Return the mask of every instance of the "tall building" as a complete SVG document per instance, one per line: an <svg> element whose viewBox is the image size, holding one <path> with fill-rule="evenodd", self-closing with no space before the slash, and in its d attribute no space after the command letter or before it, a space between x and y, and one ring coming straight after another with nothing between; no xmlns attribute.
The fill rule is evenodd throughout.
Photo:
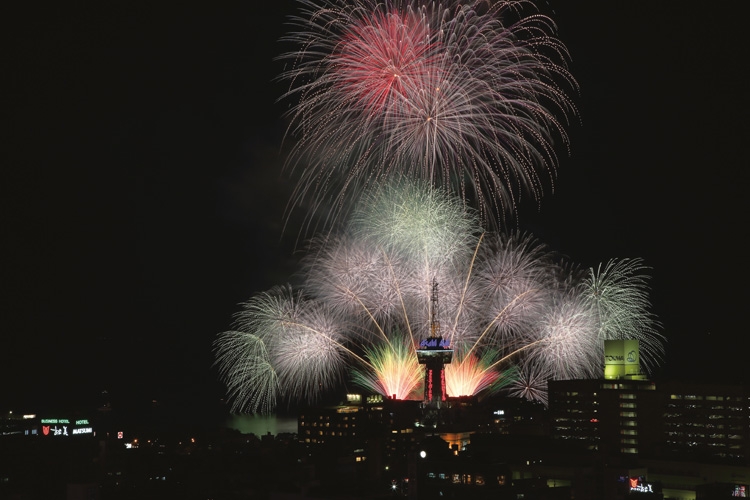
<svg viewBox="0 0 750 500"><path fill-rule="evenodd" d="M635 455L651 452L659 437L658 427L653 424L658 421L660 410L659 400L661 396L656 391L656 386L652 381L634 380L609 380L587 379L585 380L562 380L549 382L549 412L551 434L556 439L570 442L593 451L598 451L608 455L615 454Z"/></svg>
<svg viewBox="0 0 750 500"><path fill-rule="evenodd" d="M655 385L640 373L638 340L614 340L605 342L604 357L604 379L597 379L549 381L548 388L551 432L555 439L570 441L590 450L599 451L608 455L615 454L631 455L648 452L657 440L658 432L652 424L658 417L658 398Z"/></svg>
<svg viewBox="0 0 750 500"><path fill-rule="evenodd" d="M660 446L659 455L666 457L715 462L736 463L750 465L750 388L742 386L707 384L689 384L677 382L661 383L659 388L661 412L660 427L662 435Z"/></svg>
<svg viewBox="0 0 750 500"><path fill-rule="evenodd" d="M750 390L743 386L701 384L674 382L656 383L645 379L627 360L638 360L637 347L631 340L609 343L605 349L605 379L599 379L550 381L548 386L551 434L555 439L566 440L609 455L638 455L642 457L674 459L750 465Z"/></svg>
<svg viewBox="0 0 750 500"><path fill-rule="evenodd" d="M703 498L729 498L742 496L750 484L750 389L746 386L649 381L639 373L637 345L625 340L605 346L605 377L600 379L548 381L550 430L553 440L590 450L610 464L615 463L631 468L637 466L644 471L633 491L641 491L650 484L659 484L664 498L687 500Z"/></svg>

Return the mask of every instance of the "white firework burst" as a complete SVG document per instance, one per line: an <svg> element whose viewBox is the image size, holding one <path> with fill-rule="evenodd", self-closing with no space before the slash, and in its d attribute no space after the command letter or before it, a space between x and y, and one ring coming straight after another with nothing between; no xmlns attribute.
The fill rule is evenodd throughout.
<svg viewBox="0 0 750 500"><path fill-rule="evenodd" d="M240 313L234 330L221 335L217 341L217 360L237 407L266 412L281 398L309 400L353 373L354 382L387 396L412 397L421 378L415 352L420 340L433 334L437 316L440 336L451 343L456 355L456 366L445 371L450 391L494 391L512 379L501 375L517 366L521 377L511 389L515 394L524 387L522 396L543 401L541 380L601 376L605 335L606 314L617 314L623 325L625 314L637 315L648 307L645 291L628 289L642 287L644 282L631 275L641 267L606 267L620 272L603 273L602 280L580 280L581 273L530 235L477 234L476 218L443 191L413 185L376 190L381 199L366 200L340 235L315 240L305 264L298 292L284 286L252 298ZM653 330L639 328L639 340L657 349L663 339ZM433 310L433 283L438 283L440 311ZM430 245L439 238L451 239L439 243L443 253L435 253ZM416 230L411 234L407 228L411 219ZM603 290L593 300L591 289Z"/></svg>

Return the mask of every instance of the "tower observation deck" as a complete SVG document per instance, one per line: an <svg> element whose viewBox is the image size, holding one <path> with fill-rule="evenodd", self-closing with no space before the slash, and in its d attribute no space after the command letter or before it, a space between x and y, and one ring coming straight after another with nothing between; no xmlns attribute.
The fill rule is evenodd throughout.
<svg viewBox="0 0 750 500"><path fill-rule="evenodd" d="M425 364L424 393L424 405L430 407L439 408L441 403L445 401L447 396L446 392L445 373L444 365L451 363L453 351L450 347L450 341L443 338L440 331L439 312L438 286L437 281L433 279L432 287L430 336L422 340L416 352L419 364Z"/></svg>

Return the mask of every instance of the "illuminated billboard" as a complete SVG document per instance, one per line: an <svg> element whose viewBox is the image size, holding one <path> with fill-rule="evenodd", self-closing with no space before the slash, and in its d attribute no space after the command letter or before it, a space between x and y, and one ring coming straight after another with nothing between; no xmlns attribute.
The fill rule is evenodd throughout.
<svg viewBox="0 0 750 500"><path fill-rule="evenodd" d="M95 432L88 419L49 418L41 418L40 421L41 426L40 433L43 436L54 436L65 437L87 435L94 436Z"/></svg>
<svg viewBox="0 0 750 500"><path fill-rule="evenodd" d="M606 340L604 347L605 354L604 375L604 379L613 379L624 378L627 376L636 376L640 374L639 351L639 347L638 340L629 339L625 340Z"/></svg>

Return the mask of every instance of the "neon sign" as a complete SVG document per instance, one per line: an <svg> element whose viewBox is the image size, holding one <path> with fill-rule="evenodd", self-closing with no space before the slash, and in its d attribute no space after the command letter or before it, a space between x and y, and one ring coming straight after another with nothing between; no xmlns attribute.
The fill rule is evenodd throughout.
<svg viewBox="0 0 750 500"><path fill-rule="evenodd" d="M420 343L420 348L432 348L436 347L445 348L450 348L450 341L445 339L432 338L423 339Z"/></svg>
<svg viewBox="0 0 750 500"><path fill-rule="evenodd" d="M56 436L60 435L64 436L68 436L67 426L62 426L58 428L58 426L50 427L50 425L43 425L42 428L43 435L50 435Z"/></svg>
<svg viewBox="0 0 750 500"><path fill-rule="evenodd" d="M40 418L42 435L47 436L63 436L67 437L77 435L94 435L95 433L88 419L78 419L72 420L64 418Z"/></svg>
<svg viewBox="0 0 750 500"><path fill-rule="evenodd" d="M637 477L633 478L629 478L630 491L642 493L653 493L652 485L644 481Z"/></svg>

